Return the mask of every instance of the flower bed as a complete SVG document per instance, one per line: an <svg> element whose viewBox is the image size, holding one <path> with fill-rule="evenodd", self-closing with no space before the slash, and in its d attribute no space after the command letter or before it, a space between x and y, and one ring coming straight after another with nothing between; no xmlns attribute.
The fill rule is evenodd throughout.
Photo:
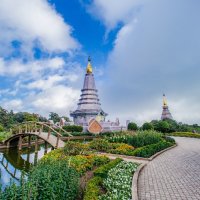
<svg viewBox="0 0 200 200"><path fill-rule="evenodd" d="M94 176L87 184L86 189L84 195L84 200L98 200L100 195L102 194L102 187L103 179L105 179L106 178L109 171L110 170L115 167L121 162L122 162L122 159L118 158L114 160L113 160L106 164L101 166L102 167L97 168L94 172Z"/></svg>
<svg viewBox="0 0 200 200"><path fill-rule="evenodd" d="M107 178L103 181L103 185L107 192L98 199L103 200L111 200L109 199L116 200L118 199L123 200L127 200L131 199L131 189L133 173L135 172L138 166L139 165L134 163L123 161L122 161L115 167L108 172Z"/></svg>
<svg viewBox="0 0 200 200"><path fill-rule="evenodd" d="M138 164L127 162L120 159L116 159L105 165L98 168L94 173L94 176L87 184L84 196L84 200L99 200L97 199L105 200L109 199L116 200L120 199L125 200L129 200L131 196L131 186L133 174L137 168Z"/></svg>
<svg viewBox="0 0 200 200"><path fill-rule="evenodd" d="M104 139L97 139L95 140L91 141L93 142L88 143L89 148L92 150L94 150L102 152L112 153L126 155L132 155L133 153L134 147L130 145L123 143L111 143Z"/></svg>
<svg viewBox="0 0 200 200"><path fill-rule="evenodd" d="M122 143L111 143L111 149L107 152L116 154L129 155L133 155L134 146L133 148L133 146Z"/></svg>
<svg viewBox="0 0 200 200"><path fill-rule="evenodd" d="M58 160L65 160L66 164L67 164L72 167L81 175L83 175L86 171L90 170L95 167L98 166L108 163L110 160L108 157L100 155L93 155L95 154L87 155L79 155L71 156L65 155L63 150L62 149L58 149L49 153L42 158L41 162L45 162L47 160L51 160L55 162Z"/></svg>
<svg viewBox="0 0 200 200"><path fill-rule="evenodd" d="M102 152L125 155L141 157L148 158L158 152L175 144L175 140L173 138L167 137L157 132L153 131L142 131L135 134L115 135L115 136L105 139L97 139L87 144L90 149ZM132 144L135 144L138 148L133 147ZM126 143L117 143L122 141Z"/></svg>

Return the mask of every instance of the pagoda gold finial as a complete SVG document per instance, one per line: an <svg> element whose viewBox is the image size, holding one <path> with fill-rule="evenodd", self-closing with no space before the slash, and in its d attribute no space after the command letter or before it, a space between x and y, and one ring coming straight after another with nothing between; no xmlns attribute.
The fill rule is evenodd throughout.
<svg viewBox="0 0 200 200"><path fill-rule="evenodd" d="M163 94L163 106L167 106L167 102L165 94Z"/></svg>
<svg viewBox="0 0 200 200"><path fill-rule="evenodd" d="M91 75L92 71L91 59L89 55L88 60L87 70L86 70L89 75L90 73Z"/></svg>

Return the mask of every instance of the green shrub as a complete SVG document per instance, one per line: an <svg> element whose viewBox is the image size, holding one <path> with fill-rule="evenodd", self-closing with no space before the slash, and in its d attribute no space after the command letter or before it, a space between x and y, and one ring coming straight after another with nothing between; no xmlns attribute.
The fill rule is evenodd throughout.
<svg viewBox="0 0 200 200"><path fill-rule="evenodd" d="M134 151L134 156L142 157L147 158L151 157L151 156L160 151L173 145L173 143L164 141L160 141L159 143L155 144L153 144L142 147L139 148Z"/></svg>
<svg viewBox="0 0 200 200"><path fill-rule="evenodd" d="M107 152L117 154L127 155L131 155L129 156L133 155L134 149L134 147L130 145L122 143L110 143L110 147L111 149Z"/></svg>
<svg viewBox="0 0 200 200"><path fill-rule="evenodd" d="M1 142L9 138L12 134L9 132L0 132L0 142Z"/></svg>
<svg viewBox="0 0 200 200"><path fill-rule="evenodd" d="M110 147L110 145L108 141L104 139L97 139L93 140L93 141L89 143L89 147L92 149L99 151L107 151Z"/></svg>
<svg viewBox="0 0 200 200"><path fill-rule="evenodd" d="M69 157L68 162L68 164L74 168L80 175L83 175L86 171L91 170L92 170L94 166L100 166L100 165L108 163L111 160L105 156L92 155L86 156L80 155L76 155L78 156L73 156Z"/></svg>
<svg viewBox="0 0 200 200"><path fill-rule="evenodd" d="M101 187L103 180L101 177L95 176L95 177L89 180L87 184L86 189L85 191L83 200L97 200L100 198L98 198L101 193L101 189L100 185Z"/></svg>
<svg viewBox="0 0 200 200"><path fill-rule="evenodd" d="M87 132L72 132L71 134L74 136L94 136L94 134Z"/></svg>
<svg viewBox="0 0 200 200"><path fill-rule="evenodd" d="M98 168L94 171L94 175L97 176L101 177L102 178L106 178L107 176L108 171L114 167L122 161L123 160L119 158L115 158L117 159L113 160L106 164Z"/></svg>
<svg viewBox="0 0 200 200"><path fill-rule="evenodd" d="M81 155L88 154L89 149L88 145L77 142L68 141L67 143L66 141L66 143L63 150L65 155Z"/></svg>
<svg viewBox="0 0 200 200"><path fill-rule="evenodd" d="M67 131L70 132L82 132L83 131L83 127L82 126L74 125L66 125L68 126L63 126L62 128Z"/></svg>
<svg viewBox="0 0 200 200"><path fill-rule="evenodd" d="M140 147L148 145L157 143L162 140L162 134L159 133L155 131L151 130L149 131L137 131L137 134L133 135L127 135L120 134L122 135L115 136L108 138L109 143L110 142L114 142L125 143L133 146L134 147Z"/></svg>
<svg viewBox="0 0 200 200"><path fill-rule="evenodd" d="M152 124L151 123L145 122L142 126L142 130L153 130L154 128Z"/></svg>
<svg viewBox="0 0 200 200"><path fill-rule="evenodd" d="M78 192L79 176L77 172L72 168L68 166L67 165L65 161L47 162L49 161L41 163L39 163L32 171L28 180L29 181L35 185L37 189L38 195L37 199L72 199L70 200L76 199L76 197Z"/></svg>
<svg viewBox="0 0 200 200"><path fill-rule="evenodd" d="M171 137L166 136L164 137L165 141L170 142L174 144L175 144L175 140Z"/></svg>
<svg viewBox="0 0 200 200"><path fill-rule="evenodd" d="M3 132L4 131L4 127L0 124L0 132Z"/></svg>
<svg viewBox="0 0 200 200"><path fill-rule="evenodd" d="M108 157L101 155L102 156L98 155L95 155L93 158L93 162L94 166L98 166L106 164L111 161L110 160Z"/></svg>
<svg viewBox="0 0 200 200"><path fill-rule="evenodd" d="M108 137L120 134L122 133L119 131L112 131L114 132L111 131L109 132L104 132L100 133L100 136L104 136Z"/></svg>
<svg viewBox="0 0 200 200"><path fill-rule="evenodd" d="M160 122L156 122L158 123L154 125L154 129L157 131L164 133L165 133L169 132L170 128L170 124L166 121L158 121Z"/></svg>
<svg viewBox="0 0 200 200"><path fill-rule="evenodd" d="M128 124L128 130L133 130L134 131L138 130L138 127L136 123L135 123L132 122Z"/></svg>
<svg viewBox="0 0 200 200"><path fill-rule="evenodd" d="M48 161L44 162L41 162L35 167L33 169L30 173L26 181L23 177L19 186L15 185L14 183L9 186L1 193L2 199L9 200L11 199L16 200L24 200L27 199L34 200L38 199L43 200L49 199L47 200L64 199L73 200L77 199L77 195L79 191L79 176L77 172L72 168L66 165L66 161L61 161L53 162Z"/></svg>
<svg viewBox="0 0 200 200"><path fill-rule="evenodd" d="M198 138L200 138L200 134L196 133L188 132L176 132L169 134L173 136L185 137Z"/></svg>

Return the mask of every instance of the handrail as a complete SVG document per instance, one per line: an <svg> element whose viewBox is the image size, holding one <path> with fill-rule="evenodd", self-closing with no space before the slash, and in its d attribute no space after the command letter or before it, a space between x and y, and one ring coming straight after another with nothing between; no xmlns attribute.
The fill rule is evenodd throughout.
<svg viewBox="0 0 200 200"><path fill-rule="evenodd" d="M54 124L54 128L50 123L44 122L29 121L19 124L15 125L14 128L17 127L15 128L19 129L18 133L15 135L28 134L33 134L39 136L37 137L41 137L40 135L43 133L47 134L47 139L44 140L48 142L50 135L54 135L55 138L56 136L56 145L53 145L49 142L54 148L58 148L60 139L63 142L60 138L63 137L61 136L63 135L56 130L55 131L55 127L58 128L69 135L71 137L73 136L66 131L60 127L59 127L55 125ZM4 143L6 143L9 148L9 142L10 138L13 138L14 134L13 136L5 140ZM44 131L45 126L48 130L49 131ZM19 149L21 147L20 145ZM25 124L25 128L24 126ZM53 134L54 133L56 134ZM20 143L21 145L21 142Z"/></svg>
<svg viewBox="0 0 200 200"><path fill-rule="evenodd" d="M26 124L31 124L35 125L33 124L39 125L43 125L48 128L52 130L54 132L61 137L62 137L62 135L50 126L49 125L51 124L44 122L40 122L30 121L26 121L28 122L23 122L20 124L15 125L15 127L17 127L21 128L21 126L19 125ZM28 130L27 132L29 132Z"/></svg>

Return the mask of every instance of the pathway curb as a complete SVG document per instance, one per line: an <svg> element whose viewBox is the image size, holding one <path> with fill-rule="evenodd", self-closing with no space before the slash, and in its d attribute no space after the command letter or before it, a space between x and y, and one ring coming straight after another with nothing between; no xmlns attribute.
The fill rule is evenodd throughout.
<svg viewBox="0 0 200 200"><path fill-rule="evenodd" d="M133 176L132 183L132 200L138 200L138 178L141 171L147 164L148 163L143 163L145 164L142 164L138 167Z"/></svg>
<svg viewBox="0 0 200 200"><path fill-rule="evenodd" d="M142 164L138 167L133 176L132 183L132 200L139 200L138 195L138 180L140 173L144 167L148 164L148 162L143 164ZM177 144L176 144L172 146L157 153L149 158L148 157L148 161L151 161L158 156L163 153L177 146Z"/></svg>
<svg viewBox="0 0 200 200"><path fill-rule="evenodd" d="M140 160L145 161L149 161L149 158L145 158L141 157L130 156L118 154L114 154L101 152L97 152L97 154L105 155L108 156L112 156L121 158L134 159L139 161Z"/></svg>

